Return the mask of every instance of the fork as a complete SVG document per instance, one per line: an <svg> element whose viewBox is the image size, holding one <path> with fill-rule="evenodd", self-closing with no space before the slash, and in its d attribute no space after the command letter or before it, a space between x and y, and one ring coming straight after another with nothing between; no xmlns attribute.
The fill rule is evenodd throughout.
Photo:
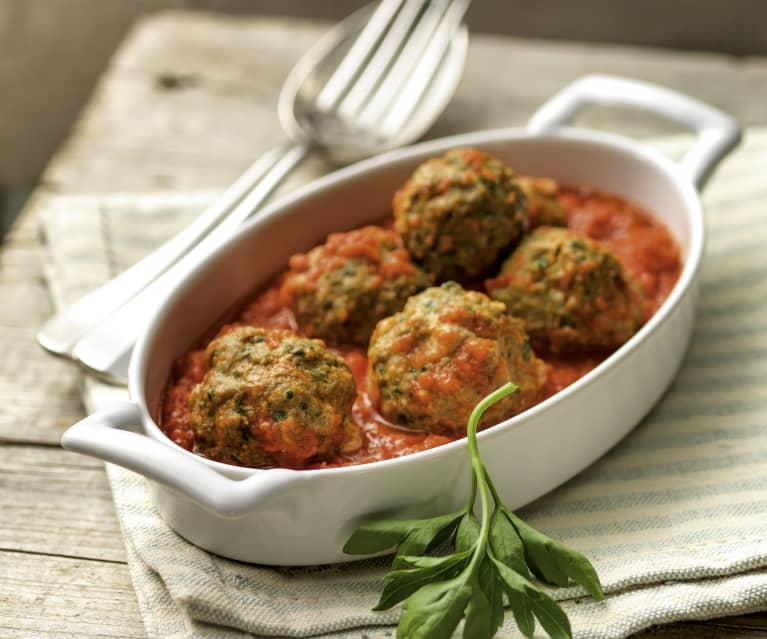
<svg viewBox="0 0 767 639"><path fill-rule="evenodd" d="M282 180L310 151L318 147L338 157L364 156L400 145L419 137L440 112L453 92L463 66L468 36L461 22L470 0L385 0L379 4L351 48L320 91L307 97L305 87L313 72L319 71L360 22L359 11L335 28L299 62L285 81L279 103L280 120L293 143L272 151L255 163L220 199L185 230L137 264L49 321L38 334L38 342L54 354L69 356L110 382L125 383L130 354L135 338L159 303L169 295L178 280L221 244L245 219L254 213Z"/></svg>

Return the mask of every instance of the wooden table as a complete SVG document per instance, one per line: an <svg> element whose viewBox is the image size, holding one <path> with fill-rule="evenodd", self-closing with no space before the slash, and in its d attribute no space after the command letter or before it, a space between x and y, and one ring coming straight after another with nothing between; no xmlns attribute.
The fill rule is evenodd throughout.
<svg viewBox="0 0 767 639"><path fill-rule="evenodd" d="M298 56L314 41L325 25L270 19L227 18L171 11L142 20L118 52L71 135L50 164L30 204L4 242L0 256L0 348L4 354L0 377L0 637L146 637L125 561L125 553L102 463L62 451L57 443L64 428L81 417L80 374L74 365L48 357L34 342L34 331L52 312L41 269L42 249L38 234L38 213L44 196L53 193L92 193L224 188L257 155L282 138L276 116L276 98L280 83ZM465 75L456 97L429 134L429 138L470 129L523 124L537 106L566 83L588 72L607 72L643 78L677 88L729 111L746 124L767 124L767 59L737 59L724 56L605 46L529 41L474 36ZM701 622L681 623L647 631L642 637L767 637L767 613ZM598 109L583 117L583 123L635 135L660 134L676 130L665 121L633 115L625 125L621 111ZM311 158L313 170L322 169L322 159Z"/></svg>

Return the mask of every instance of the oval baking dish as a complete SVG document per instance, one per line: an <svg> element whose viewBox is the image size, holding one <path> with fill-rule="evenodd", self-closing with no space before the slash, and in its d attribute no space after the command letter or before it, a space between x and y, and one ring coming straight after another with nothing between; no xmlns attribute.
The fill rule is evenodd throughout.
<svg viewBox="0 0 767 639"><path fill-rule="evenodd" d="M428 516L453 510L469 498L469 462L464 439L407 456L368 464L312 470L258 469L233 466L201 458L171 443L154 421L173 362L231 307L276 274L293 254L310 248L329 233L376 222L389 209L392 194L420 162L455 147L474 146L491 153L522 174L550 176L564 184L592 186L639 203L665 224L679 244L683 265L679 280L660 309L633 337L596 368L558 394L479 435L481 453L508 506L522 506L564 482L607 451L637 424L667 388L683 359L694 322L704 230L698 191L717 163L739 141L740 129L730 117L690 98L649 84L602 76L588 76L568 87L537 111L527 128L487 131L451 137L384 154L333 173L273 204L189 273L160 308L134 350L130 366L130 401L90 416L70 428L61 439L64 447L127 467L148 477L158 511L178 533L205 549L234 559L272 565L306 565L350 560L341 550L351 531L366 518L385 516ZM655 151L623 137L561 126L584 106L596 103L619 103L652 110L693 129L698 139L678 165Z"/></svg>

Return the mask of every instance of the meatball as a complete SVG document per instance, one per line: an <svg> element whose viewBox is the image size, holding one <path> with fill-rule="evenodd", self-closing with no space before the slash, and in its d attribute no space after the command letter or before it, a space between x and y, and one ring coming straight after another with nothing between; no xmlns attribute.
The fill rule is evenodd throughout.
<svg viewBox="0 0 767 639"><path fill-rule="evenodd" d="M240 326L213 340L205 350L209 369L202 381L193 390L189 398L190 420L195 436L195 451L212 459L237 465L301 467L353 451L361 446L361 434L351 415L356 389L352 372L344 360L327 349L321 341L299 337L289 331Z"/></svg>
<svg viewBox="0 0 767 639"><path fill-rule="evenodd" d="M530 234L504 263L499 276L486 283L490 296L505 303L510 314L522 319L535 348L555 353L609 349L617 348L637 331L643 320L643 302L641 290L610 250L584 235L564 228L541 227Z"/></svg>
<svg viewBox="0 0 767 639"><path fill-rule="evenodd" d="M566 211L557 198L559 187L558 183L551 178L529 177L519 177L519 184L526 197L528 204L526 212L528 228L532 229L542 226L567 226L567 220Z"/></svg>
<svg viewBox="0 0 767 639"><path fill-rule="evenodd" d="M368 392L382 415L392 423L415 429L453 434L465 433L468 417L477 403L490 392L511 380L519 386L519 391L505 398L489 409L482 423L492 424L532 404L536 399L545 381L545 366L532 351L521 322L506 313L503 304L493 301L483 293L465 290L456 282L447 282L410 298L403 311L378 323L369 347Z"/></svg>
<svg viewBox="0 0 767 639"><path fill-rule="evenodd" d="M281 296L294 311L298 324L307 335L321 338L330 342L366 346L378 320L401 310L409 296L429 286L432 281L423 270L413 265L400 237L393 231L374 226L369 226L357 230L330 235L325 243L304 254L294 255L290 261L290 268L282 283Z"/></svg>
<svg viewBox="0 0 767 639"><path fill-rule="evenodd" d="M431 159L419 166L394 197L393 208L396 229L412 257L440 281L454 279L462 282L478 277L496 265L498 259L520 239L525 229L525 198L514 173L499 160L476 149L458 149L447 152L443 157Z"/></svg>

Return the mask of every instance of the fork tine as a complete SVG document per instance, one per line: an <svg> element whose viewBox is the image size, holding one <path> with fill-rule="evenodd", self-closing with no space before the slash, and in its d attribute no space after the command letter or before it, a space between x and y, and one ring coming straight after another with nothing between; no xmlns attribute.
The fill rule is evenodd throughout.
<svg viewBox="0 0 767 639"><path fill-rule="evenodd" d="M349 89L348 93L337 107L338 114L343 118L351 119L359 113L399 54L425 5L428 0L405 0L402 8L371 59L359 76L357 80Z"/></svg>
<svg viewBox="0 0 767 639"><path fill-rule="evenodd" d="M412 31L396 60L371 97L357 119L359 125L364 128L372 128L379 124L394 98L399 96L400 89L407 81L420 56L423 52L432 38L445 12L450 0L431 0Z"/></svg>
<svg viewBox="0 0 767 639"><path fill-rule="evenodd" d="M336 107L340 98L347 90L349 86L359 74L364 64L368 60L402 4L403 0L382 0L360 34L335 71L318 95L316 104L320 110L329 111Z"/></svg>
<svg viewBox="0 0 767 639"><path fill-rule="evenodd" d="M393 135L402 130L407 121L418 105L444 59L446 53L469 5L470 0L455 0L445 13L435 33L413 71L407 78L407 83L396 100L380 125L381 132L385 136Z"/></svg>

